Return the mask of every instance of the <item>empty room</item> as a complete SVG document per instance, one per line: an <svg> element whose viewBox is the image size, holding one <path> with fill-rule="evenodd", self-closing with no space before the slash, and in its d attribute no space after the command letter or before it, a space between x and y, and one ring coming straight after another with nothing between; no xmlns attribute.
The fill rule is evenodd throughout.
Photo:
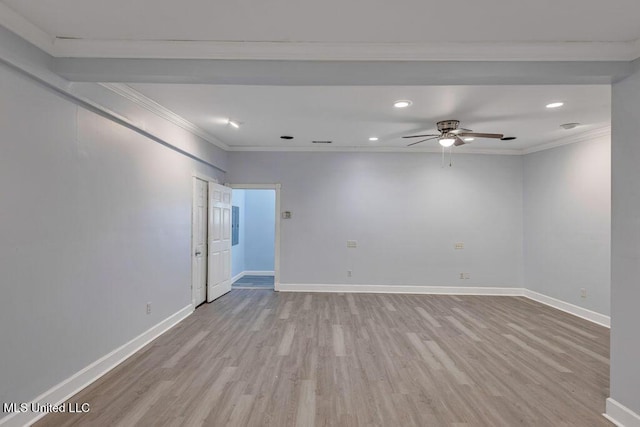
<svg viewBox="0 0 640 427"><path fill-rule="evenodd" d="M0 1L0 426L612 426L640 427L640 286L636 283L640 270L640 53L639 4L632 0L543 2L408 0L390 3L327 2L69 1Z"/></svg>

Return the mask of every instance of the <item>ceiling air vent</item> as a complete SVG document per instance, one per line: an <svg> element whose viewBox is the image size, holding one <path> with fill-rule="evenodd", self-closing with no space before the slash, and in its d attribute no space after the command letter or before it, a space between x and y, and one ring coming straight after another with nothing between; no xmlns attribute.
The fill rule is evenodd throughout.
<svg viewBox="0 0 640 427"><path fill-rule="evenodd" d="M333 141L325 140L313 140L312 143L317 144L331 144L332 142Z"/></svg>

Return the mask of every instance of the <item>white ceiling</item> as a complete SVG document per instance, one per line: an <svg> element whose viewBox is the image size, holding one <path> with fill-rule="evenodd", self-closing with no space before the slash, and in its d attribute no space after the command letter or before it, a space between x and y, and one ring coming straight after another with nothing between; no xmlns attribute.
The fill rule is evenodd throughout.
<svg viewBox="0 0 640 427"><path fill-rule="evenodd" d="M132 88L186 119L234 149L317 149L321 150L344 149L404 149L408 141L400 136L418 133L433 133L437 120L460 119L462 126L478 132L493 132L518 137L516 141L476 140L467 147L474 150L508 150L518 152L606 127L610 125L610 87L604 85L524 86L259 86L225 85L133 84ZM414 102L408 109L396 109L391 105L397 99L409 99ZM418 149L434 150L439 147L436 140L417 145ZM545 104L557 100L565 102L565 107L553 110L546 109ZM579 121L583 125L569 131L561 129L560 124ZM312 144L311 140L333 140L331 146ZM239 129L228 126L228 118L243 123ZM280 140L280 135L291 135L296 138L291 141ZM381 139L372 143L367 140L375 135Z"/></svg>
<svg viewBox="0 0 640 427"><path fill-rule="evenodd" d="M215 2L210 0L0 0L0 23L54 56L62 57L351 60L404 60L561 61L627 61L640 56L640 0L540 0L522 3L511 0L276 0ZM434 132L436 120L459 119L464 127L480 132L496 132L518 137L516 141L477 140L461 150L521 152L607 127L610 121L610 86L298 86L194 85L137 83L131 87L189 121L233 149L311 149L406 150L402 135ZM392 101L407 98L415 103L407 110L392 109ZM543 105L555 100L563 100L567 105L559 110L546 110ZM559 124L578 121L584 125L569 131L560 129ZM437 150L437 141L421 144L415 149ZM228 117L243 123L239 130L226 125ZM333 140L329 147L311 144L310 140ZM296 137L292 142L279 139L284 133ZM373 144L367 139L374 135L381 139ZM304 73L293 65L294 72Z"/></svg>
<svg viewBox="0 0 640 427"><path fill-rule="evenodd" d="M107 1L85 0L2 0L6 5L52 36L91 39L150 40L265 41L354 42L437 42L572 41L627 41L640 39L640 27L637 23L640 15L640 3L636 0L540 0L523 2L510 0L322 0L247 0L225 1L197 0L113 0Z"/></svg>
<svg viewBox="0 0 640 427"><path fill-rule="evenodd" d="M56 57L269 59L492 60L632 60L640 56L640 28L637 24L640 8L639 0L539 0L526 2L509 0L246 0L222 1L200 0L0 0L0 23Z"/></svg>

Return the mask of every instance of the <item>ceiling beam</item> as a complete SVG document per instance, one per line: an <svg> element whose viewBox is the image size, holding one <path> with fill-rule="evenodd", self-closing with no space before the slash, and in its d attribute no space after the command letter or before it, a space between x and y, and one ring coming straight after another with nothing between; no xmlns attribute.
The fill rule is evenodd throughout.
<svg viewBox="0 0 640 427"><path fill-rule="evenodd" d="M631 61L535 61L531 62L505 61L311 61L159 59L55 58L54 68L57 73L70 81L83 82L170 83L250 85L407 85L516 85L549 84L609 84L630 75L634 69Z"/></svg>

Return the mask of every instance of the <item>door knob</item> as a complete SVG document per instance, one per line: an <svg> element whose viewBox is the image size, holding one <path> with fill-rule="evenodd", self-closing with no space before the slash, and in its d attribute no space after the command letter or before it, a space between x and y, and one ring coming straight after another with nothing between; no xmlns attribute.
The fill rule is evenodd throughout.
<svg viewBox="0 0 640 427"><path fill-rule="evenodd" d="M199 251L195 253L196 256L201 255L201 251L200 253Z"/></svg>

